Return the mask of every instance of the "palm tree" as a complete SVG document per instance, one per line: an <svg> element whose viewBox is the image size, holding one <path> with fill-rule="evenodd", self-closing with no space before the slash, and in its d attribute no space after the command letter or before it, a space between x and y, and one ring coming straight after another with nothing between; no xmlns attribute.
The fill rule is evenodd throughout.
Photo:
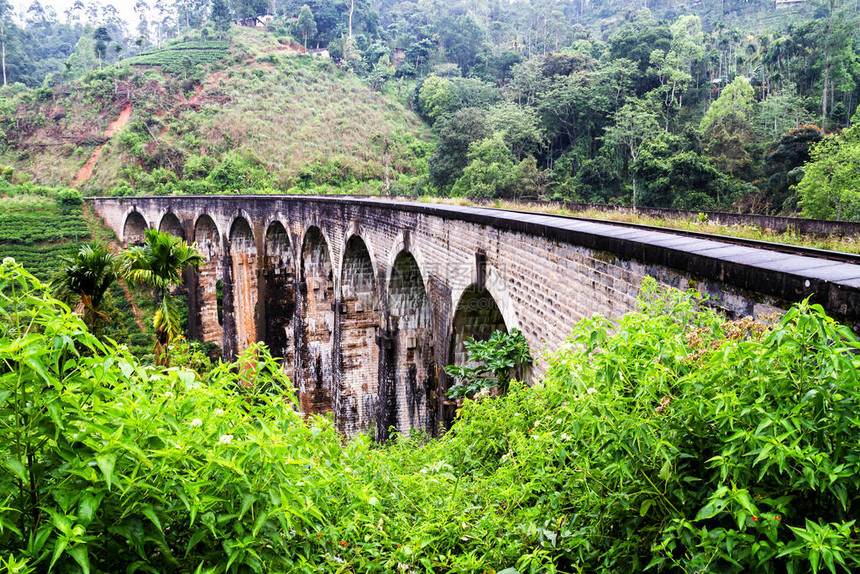
<svg viewBox="0 0 860 574"><path fill-rule="evenodd" d="M101 310L104 297L111 284L120 277L122 271L121 260L103 244L94 242L90 244L82 245L74 255L61 257L62 267L53 276L50 284L55 296L76 309L83 317L91 332L97 337L101 337L102 324L109 319Z"/></svg>
<svg viewBox="0 0 860 574"><path fill-rule="evenodd" d="M159 365L167 366L169 362L166 351L168 344L180 334L180 315L175 300L170 293L171 289L182 282L182 272L187 266L197 270L204 260L204 256L194 246L190 246L178 237L153 229L146 231L144 245L130 248L127 253L127 272L130 279L136 282L150 285L154 290L159 306L152 321L156 334L155 356Z"/></svg>

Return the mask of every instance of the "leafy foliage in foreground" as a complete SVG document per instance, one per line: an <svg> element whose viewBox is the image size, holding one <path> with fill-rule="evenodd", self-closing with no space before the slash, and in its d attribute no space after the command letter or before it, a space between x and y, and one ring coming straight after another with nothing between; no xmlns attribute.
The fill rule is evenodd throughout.
<svg viewBox="0 0 860 574"><path fill-rule="evenodd" d="M100 344L74 315L17 265L7 260L0 268L0 447L7 457L0 468L0 553L23 568L68 572L163 571L352 572L490 572L512 567L521 572L599 572L654 571L787 572L850 571L860 562L860 546L854 522L860 489L857 339L814 307L800 305L771 327L748 320L727 322L686 295L657 293L653 283L646 284L641 310L613 324L599 317L578 323L568 344L558 352L542 385L531 388L513 382L506 396L464 403L460 420L443 440L423 444L419 437L377 447L364 436L344 442L327 420L299 415L289 383L263 348L253 349L234 365L223 365L199 376L189 370L145 367L119 349Z"/></svg>

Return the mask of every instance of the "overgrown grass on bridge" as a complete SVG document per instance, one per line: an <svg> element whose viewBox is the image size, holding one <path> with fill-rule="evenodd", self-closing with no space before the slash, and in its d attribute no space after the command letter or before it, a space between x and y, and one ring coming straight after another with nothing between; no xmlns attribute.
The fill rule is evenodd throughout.
<svg viewBox="0 0 860 574"><path fill-rule="evenodd" d="M492 203L491 207L560 215L564 215L646 225L749 239L856 254L860 254L860 238L848 235L813 236L790 231L779 233L755 225L727 225L709 220L705 217L693 218L656 217L630 211L613 211L593 209L581 210L571 210L551 204L507 201L498 200ZM424 202L486 207L486 205L476 204L465 198L444 198L432 196L424 196L418 199Z"/></svg>

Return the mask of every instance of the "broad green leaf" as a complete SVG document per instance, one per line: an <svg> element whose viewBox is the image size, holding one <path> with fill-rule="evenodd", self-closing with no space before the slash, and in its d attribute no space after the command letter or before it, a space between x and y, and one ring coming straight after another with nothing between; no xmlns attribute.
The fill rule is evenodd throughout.
<svg viewBox="0 0 860 574"><path fill-rule="evenodd" d="M646 499L641 503L639 512L641 517L645 517L650 509L654 503L652 499Z"/></svg>
<svg viewBox="0 0 860 574"><path fill-rule="evenodd" d="M163 529L160 521L154 509L151 505L146 505L141 509L141 513L145 516L157 527L159 531L163 533Z"/></svg>
<svg viewBox="0 0 860 574"><path fill-rule="evenodd" d="M78 544L67 551L75 560L81 568L84 574L89 574L90 570L88 551L86 544Z"/></svg>
<svg viewBox="0 0 860 574"><path fill-rule="evenodd" d="M60 537L56 540L52 557L49 567L49 571L51 571L59 558L61 557L64 551L68 544L68 539L65 535Z"/></svg>
<svg viewBox="0 0 860 574"><path fill-rule="evenodd" d="M95 496L90 493L86 492L80 498L78 509L78 522L86 527L91 523L100 504L102 496Z"/></svg>
<svg viewBox="0 0 860 574"><path fill-rule="evenodd" d="M28 481L26 470L24 465L19 458L10 457L5 460L4 465L14 476L26 484Z"/></svg>
<svg viewBox="0 0 860 574"><path fill-rule="evenodd" d="M256 537L264 525L268 518L268 512L262 511L257 517L254 524L252 531L252 535Z"/></svg>
<svg viewBox="0 0 860 574"><path fill-rule="evenodd" d="M668 481L672 474L672 465L670 460L666 460L662 466L658 476L659 480Z"/></svg>
<svg viewBox="0 0 860 574"><path fill-rule="evenodd" d="M112 480L112 476L116 461L116 456L112 454L109 453L96 456L96 461L103 474L109 490L111 488Z"/></svg>

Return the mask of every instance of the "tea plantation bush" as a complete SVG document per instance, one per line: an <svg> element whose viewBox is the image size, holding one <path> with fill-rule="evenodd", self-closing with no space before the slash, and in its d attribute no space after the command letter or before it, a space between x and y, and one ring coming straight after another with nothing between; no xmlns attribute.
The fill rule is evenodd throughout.
<svg viewBox="0 0 860 574"><path fill-rule="evenodd" d="M98 343L75 316L15 263L0 264L0 447L5 456L0 472L0 565L17 572L106 572L550 572L785 572L852 571L860 558L855 520L860 472L856 338L813 306L799 306L770 327L749 320L729 322L682 294L661 294L647 283L640 310L613 324L599 317L578 323L569 342L553 357L546 380L532 388L513 382L507 395L464 404L460 418L444 439L428 442L417 436L379 447L363 436L344 441L328 419L299 415L292 388L263 347L254 348L234 365L221 365L200 375L188 369L145 367L121 349Z"/></svg>
<svg viewBox="0 0 860 574"><path fill-rule="evenodd" d="M148 66L161 66L166 72L179 74L188 72L189 68L200 65L215 63L229 56L229 42L210 41L202 42L188 42L173 44L157 49L145 51L123 61L129 65Z"/></svg>
<svg viewBox="0 0 860 574"><path fill-rule="evenodd" d="M4 197L0 198L0 258L13 257L41 279L47 280L56 269L61 257L76 252L79 243L87 240L90 236L90 231L83 217L82 200L80 193L71 189L37 187L29 184L15 185L5 183L1 186Z"/></svg>

